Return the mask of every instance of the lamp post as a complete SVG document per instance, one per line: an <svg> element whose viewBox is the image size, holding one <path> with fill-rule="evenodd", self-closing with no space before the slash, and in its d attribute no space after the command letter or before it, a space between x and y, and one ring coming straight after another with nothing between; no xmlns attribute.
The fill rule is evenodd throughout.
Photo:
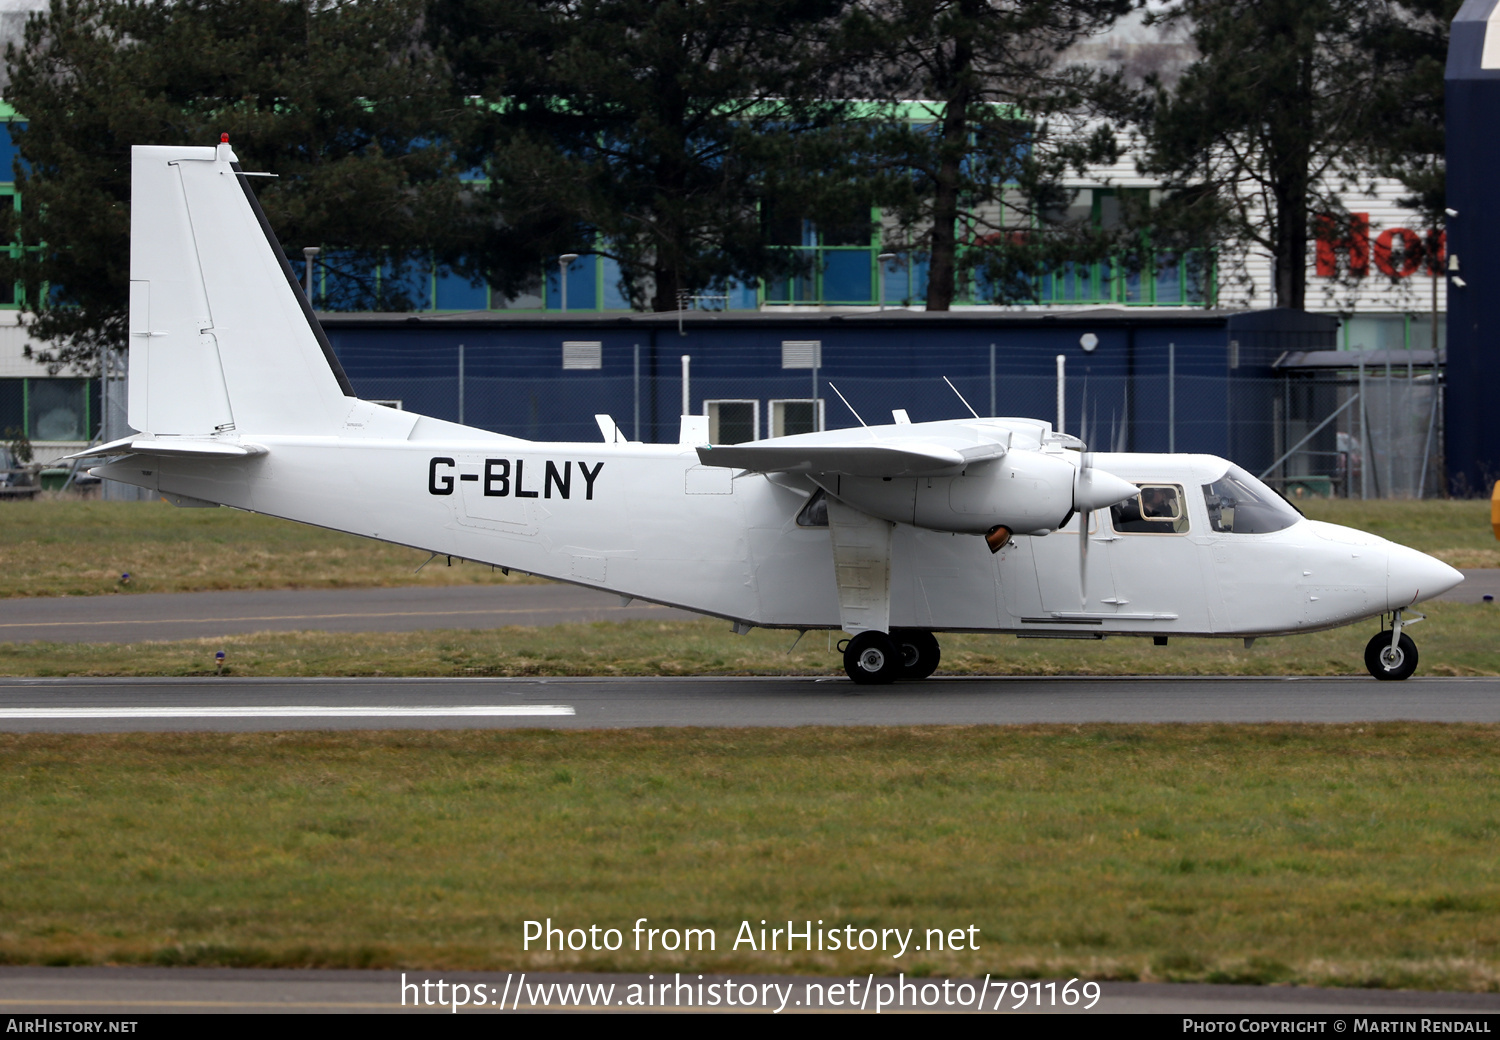
<svg viewBox="0 0 1500 1040"><path fill-rule="evenodd" d="M310 304L313 299L313 282L314 260L320 252L320 247L310 246L303 249L305 261L305 292Z"/></svg>
<svg viewBox="0 0 1500 1040"><path fill-rule="evenodd" d="M560 293L561 311L565 313L568 309L567 294L567 271L572 262L578 258L579 254L573 253L560 254L559 260L560 278Z"/></svg>
<svg viewBox="0 0 1500 1040"><path fill-rule="evenodd" d="M896 253L880 253L878 257L878 275L879 311L885 310L885 297L886 265L892 260L896 258Z"/></svg>

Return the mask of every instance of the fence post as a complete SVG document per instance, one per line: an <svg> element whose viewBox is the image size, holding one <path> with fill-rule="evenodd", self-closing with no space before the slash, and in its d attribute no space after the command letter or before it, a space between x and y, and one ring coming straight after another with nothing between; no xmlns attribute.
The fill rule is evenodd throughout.
<svg viewBox="0 0 1500 1040"><path fill-rule="evenodd" d="M812 406L814 432L821 432L823 427L821 410L819 406L819 373L821 357L821 343L814 348L813 366L811 371L812 377Z"/></svg>
<svg viewBox="0 0 1500 1040"><path fill-rule="evenodd" d="M1369 454L1369 441L1367 427L1367 409L1365 395L1365 360L1361 353L1358 369L1360 441L1361 477L1360 483L1361 500L1369 499L1369 476L1371 461Z"/></svg>
<svg viewBox="0 0 1500 1040"><path fill-rule="evenodd" d="M1059 353L1056 357L1056 401L1057 423L1056 431L1060 434L1065 433L1065 370L1066 356Z"/></svg>
<svg viewBox="0 0 1500 1040"><path fill-rule="evenodd" d="M1175 453L1175 343L1169 343L1169 371L1168 430L1168 453Z"/></svg>
<svg viewBox="0 0 1500 1040"><path fill-rule="evenodd" d="M641 441L640 428L640 352L639 343L634 343L633 348L633 440Z"/></svg>
<svg viewBox="0 0 1500 1040"><path fill-rule="evenodd" d="M994 417L997 413L996 388L996 345L992 341L989 345L989 377L990 389L989 416Z"/></svg>
<svg viewBox="0 0 1500 1040"><path fill-rule="evenodd" d="M1387 475L1384 498L1396 498L1394 477L1395 433L1396 426L1393 393L1393 375L1389 351L1386 353L1386 371L1385 375L1387 411Z"/></svg>
<svg viewBox="0 0 1500 1040"><path fill-rule="evenodd" d="M681 357L682 385L681 415L689 415L691 398L690 389L690 370L691 356L684 353Z"/></svg>
<svg viewBox="0 0 1500 1040"><path fill-rule="evenodd" d="M460 343L458 349L458 392L457 396L458 414L458 423L461 425L465 424L465 345Z"/></svg>

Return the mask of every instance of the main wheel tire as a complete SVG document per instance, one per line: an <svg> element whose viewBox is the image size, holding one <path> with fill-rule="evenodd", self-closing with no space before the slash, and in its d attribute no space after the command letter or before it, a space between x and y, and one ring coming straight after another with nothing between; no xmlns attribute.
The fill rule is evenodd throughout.
<svg viewBox="0 0 1500 1040"><path fill-rule="evenodd" d="M1371 675L1380 680L1404 680L1413 674L1418 664L1418 652L1415 643L1409 636L1402 634L1393 650L1390 632L1381 631L1370 640L1365 649L1365 664Z"/></svg>
<svg viewBox="0 0 1500 1040"><path fill-rule="evenodd" d="M888 684L896 679L900 671L901 658L897 646L890 636L885 633L876 631L864 631L849 639L844 652L845 673L857 684L866 685Z"/></svg>
<svg viewBox="0 0 1500 1040"><path fill-rule="evenodd" d="M914 680L925 679L935 672L941 660L941 653L939 642L931 632L923 630L894 630L891 635L901 659L899 678Z"/></svg>

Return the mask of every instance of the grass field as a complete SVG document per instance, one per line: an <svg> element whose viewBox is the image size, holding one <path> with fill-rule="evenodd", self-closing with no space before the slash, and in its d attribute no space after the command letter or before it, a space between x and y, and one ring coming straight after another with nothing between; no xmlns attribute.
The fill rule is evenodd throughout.
<svg viewBox="0 0 1500 1040"><path fill-rule="evenodd" d="M391 587L409 585L494 584L539 580L517 575L507 577L485 566L436 559L415 573L429 555L413 549L236 510L179 508L160 502L131 503L59 500L5 503L0 510L0 597L259 589ZM129 584L120 582L124 573L132 575Z"/></svg>
<svg viewBox="0 0 1500 1040"><path fill-rule="evenodd" d="M1133 726L86 735L0 735L0 962L488 969L708 970L1106 978L1499 990L1500 973L1500 726L1380 724L1361 726ZM788 654L792 633L731 634L725 622L637 622L401 634L272 633L172 643L0 645L0 673L15 675L189 675L209 673L221 648L233 675L837 674L841 661L817 632ZM424 554L227 510L177 510L158 504L43 502L1 508L0 596L498 581L486 568L432 565L412 576ZM1065 642L946 635L943 672L999 674L1358 674L1369 630L1364 626L1255 644L1205 640ZM1499 565L1485 503L1302 503L1312 516L1362 527L1468 567ZM915 952L900 960L863 953L763 953L731 948L740 921L907 929L978 927L979 951ZM1434 602L1415 635L1425 675L1500 674L1495 606ZM522 921L549 917L561 926L712 928L718 945L706 954L523 951Z"/></svg>
<svg viewBox="0 0 1500 1040"><path fill-rule="evenodd" d="M1311 518L1361 529L1431 554L1455 567L1464 568L1500 567L1500 542L1495 537L1489 516L1489 501L1483 500L1371 501L1314 498L1296 502L1298 507Z"/></svg>
<svg viewBox="0 0 1500 1040"><path fill-rule="evenodd" d="M0 597L86 595L128 592L172 592L226 589L366 587L490 583L537 580L518 575L506 577L479 564L457 564L449 568L441 558L415 572L427 553L230 509L180 509L161 503L119 503L96 501L54 500L6 503L0 509ZM1369 502L1312 499L1299 504L1313 518L1359 527L1437 556L1458 567L1500 567L1500 550L1489 525L1487 501ZM120 581L123 573L132 575L128 585Z"/></svg>
<svg viewBox="0 0 1500 1040"><path fill-rule="evenodd" d="M227 674L241 676L484 676L816 674L843 675L842 659L823 632L809 632L789 655L795 632L759 630L737 637L724 621L631 621L483 630L394 633L271 632L209 639L118 644L0 643L0 674L20 676L185 676L214 674L216 651L227 653ZM941 674L1034 675L1079 674L1364 675L1362 650L1377 626L1368 622L1328 632L1260 640L1248 651L1239 640L1173 639L1168 647L1154 647L1148 639L1119 637L1101 641L1018 640L1012 636L944 634ZM1500 675L1500 606L1439 602L1422 605L1430 620L1410 629L1420 651L1419 676Z"/></svg>
<svg viewBox="0 0 1500 1040"><path fill-rule="evenodd" d="M110 963L644 970L955 973L1496 990L1500 978L1500 727L1381 724L1362 726L1120 726L558 732L534 731L186 735L0 735L0 962ZM978 928L979 952L912 953L902 960L866 954L733 951L739 921L916 928ZM717 949L703 955L522 951L522 920L548 918L565 927L710 927Z"/></svg>

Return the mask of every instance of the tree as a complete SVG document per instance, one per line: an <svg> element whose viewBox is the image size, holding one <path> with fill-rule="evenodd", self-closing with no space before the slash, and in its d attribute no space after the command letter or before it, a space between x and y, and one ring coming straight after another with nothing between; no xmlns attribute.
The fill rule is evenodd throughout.
<svg viewBox="0 0 1500 1040"><path fill-rule="evenodd" d="M37 316L30 333L51 344L41 360L95 370L100 349L126 346L130 169L131 144L214 144L225 131L247 169L273 171L281 179L255 182L273 228L296 256L303 245L331 246L353 279L346 304L401 306L402 299L381 299L367 273L383 262L394 272L431 251L462 252L464 191L451 141L457 118L436 56L422 44L419 0L258 0L252 4L232 0L53 0L50 9L29 19L23 44L6 52L12 76L7 98L28 122L11 126L20 152L14 176L24 205L9 217L12 239L26 246L3 264L0 277L24 283L26 308Z"/></svg>
<svg viewBox="0 0 1500 1040"><path fill-rule="evenodd" d="M1057 53L1084 36L1103 30L1130 7L1128 0L899 0L861 5L847 18L842 44L851 53L864 55L872 95L882 99L869 152L872 182L890 215L885 246L930 254L927 308L949 310L962 275L975 269L985 278L987 295L1002 300L1033 297L1035 277L1054 262L1087 258L1103 244L1091 229L1046 219L1065 207L1071 195L1059 183L1065 171L1115 158L1115 133L1099 118L1122 112L1120 82L1079 67L1058 65Z"/></svg>
<svg viewBox="0 0 1500 1040"><path fill-rule="evenodd" d="M1164 178L1165 203L1144 218L1163 234L1261 248L1272 259L1275 306L1301 309L1305 302L1309 242L1317 220L1341 214L1340 178L1357 176L1368 155L1369 133L1375 121L1374 99L1381 96L1381 76L1367 48L1374 18L1386 9L1367 0L1183 0L1161 17L1187 20L1200 56L1173 87L1158 84L1144 119L1147 147L1141 170Z"/></svg>
<svg viewBox="0 0 1500 1040"><path fill-rule="evenodd" d="M1381 173L1399 179L1412 194L1401 202L1422 212L1430 227L1440 227L1444 223L1445 195L1445 114L1444 81L1450 27L1463 0L1394 0L1373 10L1363 42L1373 68L1379 70L1373 81L1373 92L1365 111L1364 139Z"/></svg>
<svg viewBox="0 0 1500 1040"><path fill-rule="evenodd" d="M491 213L485 244L470 257L470 268L497 285L515 284L564 252L603 254L620 262L623 287L634 305L661 311L678 308L679 294L772 275L795 267L795 255L777 246L769 217L840 194L836 179L816 176L829 159L827 129L837 124L844 106L827 98L822 39L840 0L437 0L433 28L455 68L457 91L484 101L472 128L472 158L488 175Z"/></svg>

